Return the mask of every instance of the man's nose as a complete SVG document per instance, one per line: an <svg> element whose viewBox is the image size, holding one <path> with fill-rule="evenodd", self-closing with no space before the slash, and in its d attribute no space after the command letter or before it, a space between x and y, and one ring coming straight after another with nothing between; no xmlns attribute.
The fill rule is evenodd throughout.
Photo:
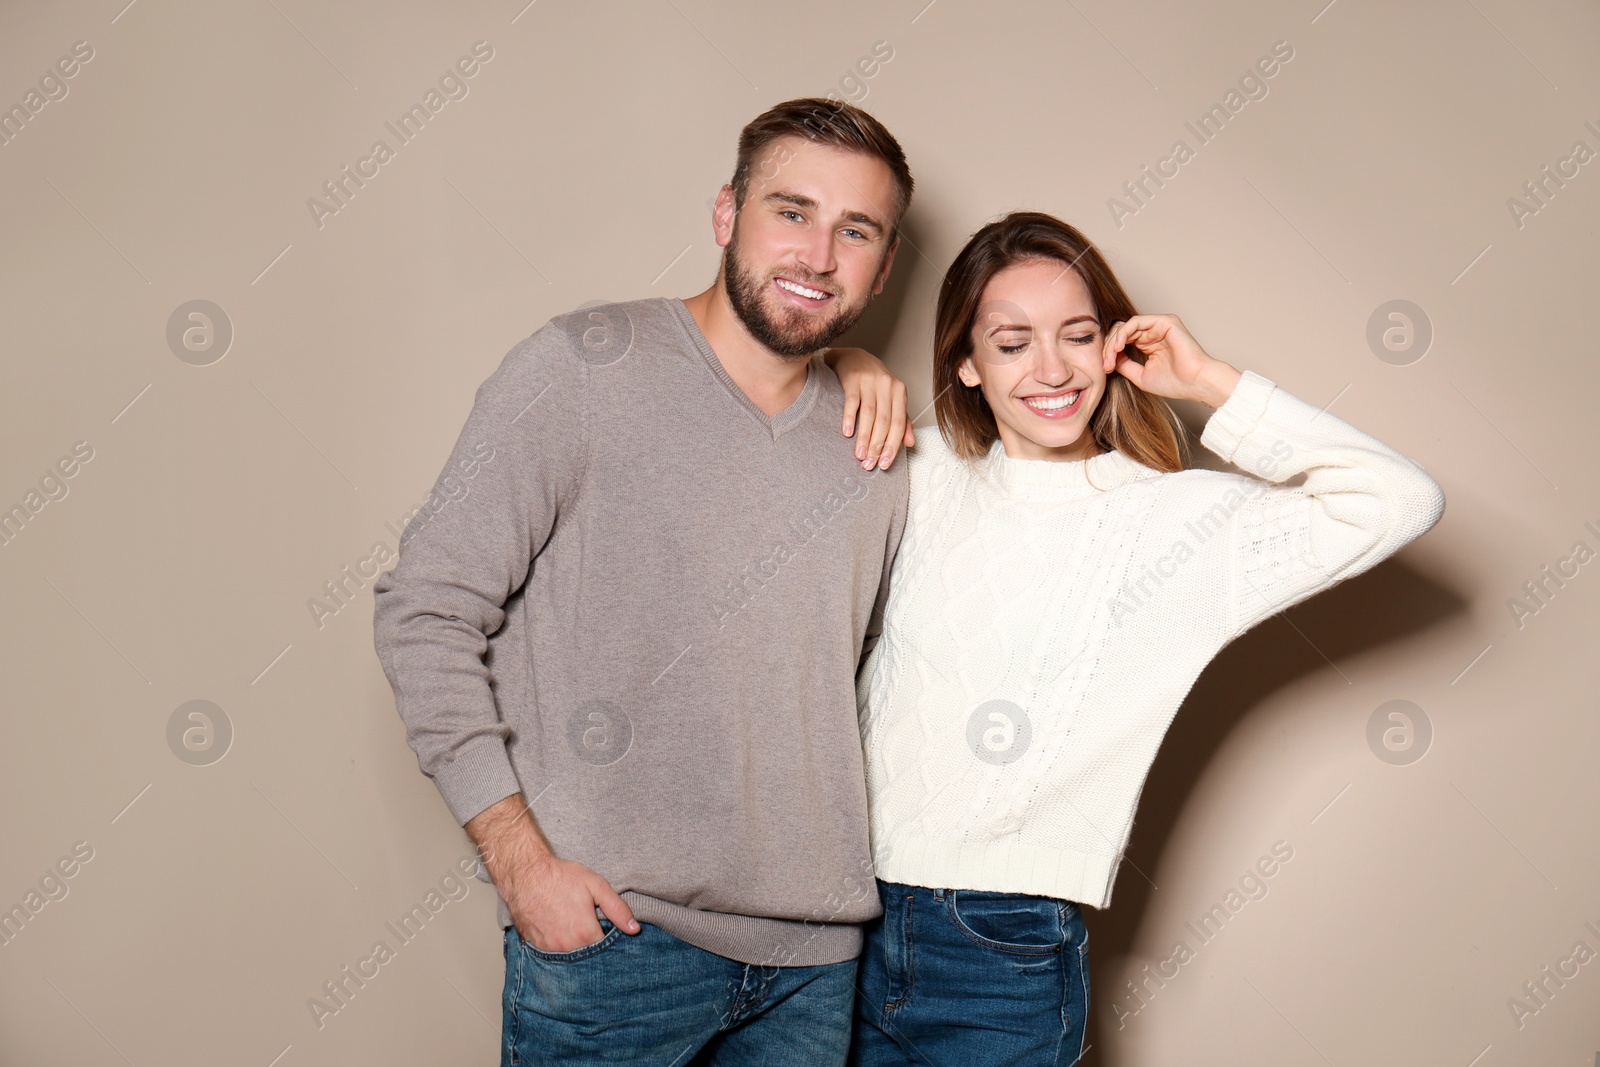
<svg viewBox="0 0 1600 1067"><path fill-rule="evenodd" d="M831 231L819 229L810 233L801 244L798 257L801 264L814 274L821 275L831 274L837 266L834 250L834 239Z"/></svg>

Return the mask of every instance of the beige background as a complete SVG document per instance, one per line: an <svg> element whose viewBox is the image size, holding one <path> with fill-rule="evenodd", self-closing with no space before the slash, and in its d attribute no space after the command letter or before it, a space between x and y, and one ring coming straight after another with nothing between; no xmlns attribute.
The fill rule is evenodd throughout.
<svg viewBox="0 0 1600 1067"><path fill-rule="evenodd" d="M94 854L0 951L0 1062L10 1064L426 1064L495 1062L502 966L490 887L475 881L319 1030L306 1001L359 958L470 849L410 753L371 644L371 586L319 629L306 604L426 495L485 375L547 317L588 301L698 292L718 262L705 205L730 172L738 127L774 101L832 90L861 99L903 140L920 187L889 291L857 333L930 401L928 347L935 281L968 234L989 217L1020 206L1060 213L1099 242L1143 309L1179 313L1206 347L1389 441L1433 472L1449 498L1441 526L1377 570L1267 622L1224 652L1188 700L1153 770L1112 908L1090 915L1094 982L1089 1061L1097 1064L1589 1065L1600 1048L1600 961L1587 963L1520 1025L1507 1002L1600 929L1595 638L1600 564L1587 565L1519 628L1507 600L1600 528L1593 428L1600 163L1589 163L1519 228L1506 201L1581 141L1600 151L1600 13L1573 2L995 4L957 0L787 4L500 2L420 4L115 0L7 5L0 12L0 104L11 105L81 39L95 54L0 152L1 507L18 503L79 440L94 455L0 552L5 742L0 749L0 907L12 908L81 840ZM480 39L494 57L338 214L317 225L305 203L370 145ZM1225 129L1119 228L1106 202L1170 145L1280 39L1295 54ZM1394 298L1420 305L1435 334L1426 356L1404 366L1379 360L1365 338L1369 315ZM168 348L167 319L196 298L220 305L236 333L223 359L195 367ZM196 698L216 703L234 730L225 758L201 767L179 760L166 737L175 708ZM1390 699L1414 702L1434 731L1424 759L1397 766L1368 747L1368 718ZM1294 856L1208 945L1186 931L1280 840ZM1183 940L1195 956L1141 1006L1126 985ZM870 80L840 82L879 40L895 54Z"/></svg>

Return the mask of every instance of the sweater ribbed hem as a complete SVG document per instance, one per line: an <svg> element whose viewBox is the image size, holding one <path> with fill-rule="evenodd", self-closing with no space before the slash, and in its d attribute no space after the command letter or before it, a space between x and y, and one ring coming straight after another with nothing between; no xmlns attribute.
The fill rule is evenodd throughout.
<svg viewBox="0 0 1600 1067"><path fill-rule="evenodd" d="M490 732L470 740L457 749L452 760L436 769L431 778L459 825L463 826L475 816L496 802L521 790L521 785L515 773L503 739L498 733Z"/></svg>
<svg viewBox="0 0 1600 1067"><path fill-rule="evenodd" d="M836 964L858 958L863 943L860 924L811 921L796 921L718 913L685 907L632 891L620 894L639 922L653 924L678 939L702 949L742 963L774 968ZM497 918L502 929L514 925L504 900L497 898Z"/></svg>
<svg viewBox="0 0 1600 1067"><path fill-rule="evenodd" d="M878 879L916 886L1028 894L1078 902L1100 909L1110 905L1112 884L1121 857L1085 853L1024 843L1013 838L973 844L935 840L916 834L895 835L875 861Z"/></svg>
<svg viewBox="0 0 1600 1067"><path fill-rule="evenodd" d="M1276 388L1275 383L1254 371L1245 370L1228 399L1214 411L1203 429L1200 440L1202 445L1226 461L1231 462L1241 442L1264 418L1273 392Z"/></svg>

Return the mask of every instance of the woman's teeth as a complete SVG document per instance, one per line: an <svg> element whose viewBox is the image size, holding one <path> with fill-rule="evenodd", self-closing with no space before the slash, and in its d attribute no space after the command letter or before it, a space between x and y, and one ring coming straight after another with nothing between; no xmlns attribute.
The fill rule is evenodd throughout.
<svg viewBox="0 0 1600 1067"><path fill-rule="evenodd" d="M775 281L780 287L813 300L822 300L831 294L824 292L810 289L784 279L780 278Z"/></svg>
<svg viewBox="0 0 1600 1067"><path fill-rule="evenodd" d="M1022 402L1033 408L1045 411L1055 411L1068 407L1077 400L1081 391L1075 391L1058 397L1048 398L1044 397L1026 398Z"/></svg>

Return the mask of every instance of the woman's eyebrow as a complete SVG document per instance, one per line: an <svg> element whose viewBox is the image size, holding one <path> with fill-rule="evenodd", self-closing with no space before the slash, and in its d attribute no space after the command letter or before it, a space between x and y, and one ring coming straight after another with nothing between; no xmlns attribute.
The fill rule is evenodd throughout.
<svg viewBox="0 0 1600 1067"><path fill-rule="evenodd" d="M988 327L986 332L991 333L1009 331L1031 332L1033 326L1018 324L1001 324ZM1081 315L1065 320L1062 324L1062 328L1083 322L1087 322L1099 326L1098 320L1093 315Z"/></svg>

